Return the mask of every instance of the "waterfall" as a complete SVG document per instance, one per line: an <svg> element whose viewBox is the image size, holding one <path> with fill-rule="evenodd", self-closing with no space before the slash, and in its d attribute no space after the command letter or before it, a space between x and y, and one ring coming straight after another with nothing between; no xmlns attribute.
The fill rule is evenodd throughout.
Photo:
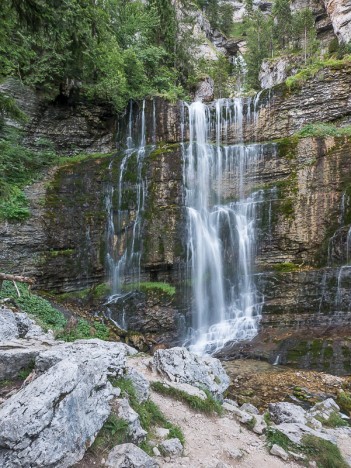
<svg viewBox="0 0 351 468"><path fill-rule="evenodd" d="M117 186L114 177L114 165L118 161L112 160L109 166L110 178L106 199L107 223L107 251L106 260L111 288L111 294L107 303L116 302L126 294L123 290L124 283L127 275L136 290L140 282L140 273L142 220L147 187L143 175L143 165L146 154L146 140L145 99L138 117L138 126L134 123L132 102L130 103L126 143L126 149L119 164ZM128 165L134 162L136 174L132 174L136 180L133 187L135 209L133 215L133 219L130 219L130 214L124 206L123 194L124 187L128 184L126 177ZM136 133L134 126L140 127ZM149 151L154 148L150 146Z"/></svg>
<svg viewBox="0 0 351 468"><path fill-rule="evenodd" d="M257 122L256 112L259 96L254 101L253 115L251 117L251 100L235 99L222 99L217 101L214 111L199 101L187 106L189 127L189 143L183 145L185 193L185 203L187 211L187 259L190 268L193 300L192 311L192 325L187 343L193 351L200 353L212 353L221 348L229 341L251 339L257 334L263 303L263 299L257 290L253 280L253 266L256 244L256 226L257 208L264 201L263 190L253 191L254 181L250 179L250 171L262 161L262 145L257 144L245 145L241 143L229 146L223 145L230 129L234 128L236 139L242 142L243 136L244 115L243 108L247 108L247 119ZM215 145L211 141L211 128L215 131Z"/></svg>

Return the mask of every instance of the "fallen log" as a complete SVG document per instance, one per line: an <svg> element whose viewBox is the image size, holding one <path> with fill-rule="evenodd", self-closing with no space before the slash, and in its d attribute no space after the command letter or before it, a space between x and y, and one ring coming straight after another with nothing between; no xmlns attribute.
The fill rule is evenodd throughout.
<svg viewBox="0 0 351 468"><path fill-rule="evenodd" d="M7 280L8 281L12 281L16 290L18 297L22 296L21 295L16 283L16 282L27 283L28 285L28 289L30 290L31 285L35 283L35 279L27 277L18 275L14 275L10 274L0 273L0 291L1 291L3 283L3 281Z"/></svg>
<svg viewBox="0 0 351 468"><path fill-rule="evenodd" d="M36 281L32 278L27 277L23 276L0 273L0 281L4 281L5 280L19 282L23 283L34 284L35 282Z"/></svg>

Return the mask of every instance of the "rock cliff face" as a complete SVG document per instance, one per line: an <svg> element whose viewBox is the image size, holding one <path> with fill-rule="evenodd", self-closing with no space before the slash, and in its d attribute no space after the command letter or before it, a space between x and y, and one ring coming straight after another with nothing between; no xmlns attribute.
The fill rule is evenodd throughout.
<svg viewBox="0 0 351 468"><path fill-rule="evenodd" d="M334 31L338 38L340 42L348 43L351 39L351 4L349 0L324 0L325 6L332 23Z"/></svg>
<svg viewBox="0 0 351 468"><path fill-rule="evenodd" d="M264 210L259 214L256 263L257 284L265 299L261 324L262 333L283 327L292 333L301 327L310 330L306 343L331 325L344 328L345 334L351 321L351 312L348 294L351 283L351 273L347 265L350 254L348 233L351 226L351 164L350 160L351 142L349 137L302 138L295 134L307 123L330 122L342 125L351 122L350 79L350 65L346 63L324 69L289 90L284 83L262 92L257 102L256 129L251 119L244 124L244 141L272 141L262 144L261 162L249 169L251 188L265 191ZM37 288L61 292L69 292L94 286L107 281L106 263L108 214L106 206L107 195L112 186L114 190L113 204L116 217L118 184L123 153L119 151L115 155L97 156L71 162L48 172L44 181L36 183L26 189L31 204L32 216L26 223L1 224L0 248L2 268L14 273L24 273L37 277ZM183 300L186 296L184 235L185 229L182 141L189 137L183 131L184 107L157 99L145 102L144 109L146 142L154 147L143 159L142 176L146 195L142 215L142 248L140 281L148 286L104 310L120 324L124 320L130 329L147 336L148 341L174 343L182 337L189 310ZM125 169L122 190L123 206L131 231L135 222L137 187L135 177L134 158L130 159ZM133 104L132 110L119 120L116 140L121 151L125 145L129 125L136 130L130 137L138 143L143 105ZM291 344L277 338L276 350L266 356L272 359L280 346L287 362L293 361L287 350ZM342 344L334 340L335 355L343 356L350 348L346 337ZM235 179L224 180L224 189L228 197L232 197L235 190ZM165 291L152 287L159 282L169 283L172 289ZM346 369L340 357L329 369ZM234 134L228 126L228 143L235 143ZM28 145L35 125L33 120L29 125ZM95 149L105 151L105 143L100 141ZM99 133L100 120L93 132ZM76 125L76 140L81 137ZM50 104L44 115L50 116ZM111 130L110 141L115 140Z"/></svg>

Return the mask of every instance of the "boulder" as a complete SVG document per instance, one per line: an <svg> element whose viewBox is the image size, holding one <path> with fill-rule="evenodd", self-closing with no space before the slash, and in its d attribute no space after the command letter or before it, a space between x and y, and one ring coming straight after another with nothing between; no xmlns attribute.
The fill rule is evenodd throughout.
<svg viewBox="0 0 351 468"><path fill-rule="evenodd" d="M288 437L292 442L296 444L300 444L304 435L312 435L319 438L329 441L336 444L336 438L332 435L324 431L320 431L313 429L305 424L293 423L283 423L274 427Z"/></svg>
<svg viewBox="0 0 351 468"><path fill-rule="evenodd" d="M280 402L278 403L269 403L269 411L272 421L277 424L286 423L297 423L306 424L306 411L299 406L286 402Z"/></svg>
<svg viewBox="0 0 351 468"><path fill-rule="evenodd" d="M118 401L118 407L117 411L118 417L128 423L128 433L131 438L133 442L138 443L144 440L148 432L142 429L140 422L139 415L130 407L128 399L125 398Z"/></svg>
<svg viewBox="0 0 351 468"><path fill-rule="evenodd" d="M158 463L137 446L131 443L127 443L116 446L112 449L109 454L105 466L111 468L155 468L159 467Z"/></svg>
<svg viewBox="0 0 351 468"><path fill-rule="evenodd" d="M183 452L183 447L179 439L178 438L174 438L172 439L168 439L164 441L160 444L160 448L163 455L165 456L178 457L182 456Z"/></svg>
<svg viewBox="0 0 351 468"><path fill-rule="evenodd" d="M275 444L271 447L270 454L276 456L277 456L285 461L288 460L289 456L288 454L283 448L276 444Z"/></svg>
<svg viewBox="0 0 351 468"><path fill-rule="evenodd" d="M13 312L12 310L5 308L0 308L0 342L5 342L14 340L19 338L34 339L38 341L46 342L46 341L50 342L55 339L52 331L46 332L38 325L25 313Z"/></svg>
<svg viewBox="0 0 351 468"><path fill-rule="evenodd" d="M252 421L253 415L240 410L240 409L235 406L231 405L227 403L223 403L223 409L224 409L228 411L236 417L241 423L246 424Z"/></svg>
<svg viewBox="0 0 351 468"><path fill-rule="evenodd" d="M164 439L169 436L170 430L166 428L156 428L155 431L156 438L157 437L161 439Z"/></svg>
<svg viewBox="0 0 351 468"><path fill-rule="evenodd" d="M67 358L71 362L80 362L88 358L91 360L98 359L103 361L103 366L110 375L121 376L126 366L126 358L129 353L129 348L122 343L111 342L103 341L99 339L93 339L89 340L78 340L72 343L62 343L47 350L38 355L35 363L37 372L44 372L57 363Z"/></svg>
<svg viewBox="0 0 351 468"><path fill-rule="evenodd" d="M149 382L148 381L143 375L133 368L128 368L127 371L127 378L131 380L138 400L140 403L144 402L149 398L150 386Z"/></svg>
<svg viewBox="0 0 351 468"><path fill-rule="evenodd" d="M47 344L36 340L28 340L19 339L0 343L0 380L12 379L16 379L20 371L27 368L32 367L37 356L48 348Z"/></svg>
<svg viewBox="0 0 351 468"><path fill-rule="evenodd" d="M332 398L329 398L325 400L314 405L314 406L309 412L310 415L315 418L315 417L322 418L326 420L328 420L330 416L334 413L338 413L340 411L340 407L337 404Z"/></svg>
<svg viewBox="0 0 351 468"><path fill-rule="evenodd" d="M118 345L114 349L103 346L99 346L99 353L86 343L85 352L81 342L77 347L82 351L75 355L75 359L71 358L73 354L56 359L52 367L2 404L0 411L0 466L7 468L19 467L30 468L47 466L65 468L71 466L82 458L86 450L92 443L110 413L109 402L117 393L108 380L108 374L116 375L123 371L125 360L125 350ZM44 359L38 360L43 364L50 361Z"/></svg>
<svg viewBox="0 0 351 468"><path fill-rule="evenodd" d="M10 309L2 308L0 310L0 342L12 340L18 338L19 336L17 324L14 313Z"/></svg>
<svg viewBox="0 0 351 468"><path fill-rule="evenodd" d="M169 349L156 351L153 358L153 362L156 369L159 373L168 377L170 381L185 383L205 388L211 392L211 394L217 398L222 398L222 394L229 386L230 380L219 360L208 356L199 356L190 352L186 348L177 347Z"/></svg>
<svg viewBox="0 0 351 468"><path fill-rule="evenodd" d="M241 410L254 415L258 415L259 414L259 410L253 405L249 403L244 403L240 408Z"/></svg>

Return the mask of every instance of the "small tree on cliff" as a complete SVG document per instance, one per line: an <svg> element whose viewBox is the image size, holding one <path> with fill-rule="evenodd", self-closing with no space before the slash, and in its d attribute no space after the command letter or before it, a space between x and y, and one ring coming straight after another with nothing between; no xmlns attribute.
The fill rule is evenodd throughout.
<svg viewBox="0 0 351 468"><path fill-rule="evenodd" d="M311 10L307 8L296 13L293 18L293 30L299 47L303 48L304 54L304 60L307 64L307 59L313 55L317 48L318 44L316 38L315 19Z"/></svg>

